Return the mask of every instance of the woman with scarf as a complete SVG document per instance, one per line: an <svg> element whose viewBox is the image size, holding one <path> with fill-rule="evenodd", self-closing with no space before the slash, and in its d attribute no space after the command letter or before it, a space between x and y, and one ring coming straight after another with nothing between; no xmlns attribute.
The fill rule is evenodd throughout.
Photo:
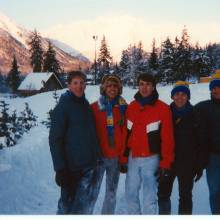
<svg viewBox="0 0 220 220"><path fill-rule="evenodd" d="M106 189L105 196L102 208L102 214L114 214L116 205L116 195L118 184L120 172L120 162L124 163L123 162L123 157L122 155L124 147L123 141L126 134L125 116L125 112L127 107L126 101L121 97L122 91L122 86L120 78L115 75L111 74L103 77L101 84L100 91L101 96L98 101L97 101L91 105L94 113L98 138L102 153L103 157L103 163L97 171L97 187L96 192L98 193L100 189L102 180L105 172L106 172Z"/></svg>
<svg viewBox="0 0 220 220"><path fill-rule="evenodd" d="M171 97L173 101L170 106L172 111L174 131L175 145L175 156L173 165L170 173L168 173L161 179L159 179L158 198L159 214L171 214L171 203L170 198L175 178L177 177L179 188L179 207L178 214L192 214L192 196L193 182L197 181L201 178L202 174L202 167L199 162L199 152L197 140L196 127L196 123L194 109L190 102L190 92L189 88L188 83L182 81L178 81L175 85L171 92Z"/></svg>

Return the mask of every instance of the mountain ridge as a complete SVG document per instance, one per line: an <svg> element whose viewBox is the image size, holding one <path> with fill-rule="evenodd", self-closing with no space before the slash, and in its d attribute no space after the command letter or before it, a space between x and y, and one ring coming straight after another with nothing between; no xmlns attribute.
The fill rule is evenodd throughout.
<svg viewBox="0 0 220 220"><path fill-rule="evenodd" d="M18 61L19 70L22 74L26 74L32 71L32 68L30 64L30 53L28 49L29 47L28 43L32 32L18 25L13 21L5 15L0 12L0 72L3 74L7 74L10 70L13 57L15 55ZM60 64L62 70L66 72L73 70L77 70L80 69L84 70L88 69L91 65L90 60L84 56L79 52L72 48L68 45L55 39L49 39L53 45L56 52L56 56ZM48 44L48 38L45 38L41 36L42 48L44 52L47 50ZM76 53L68 53L65 49L57 43L54 42L59 42L60 45L64 45L70 49Z"/></svg>

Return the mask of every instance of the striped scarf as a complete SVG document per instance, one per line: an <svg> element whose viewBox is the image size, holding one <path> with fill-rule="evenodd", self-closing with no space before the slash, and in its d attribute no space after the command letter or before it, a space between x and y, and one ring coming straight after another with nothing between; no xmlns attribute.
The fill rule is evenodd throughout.
<svg viewBox="0 0 220 220"><path fill-rule="evenodd" d="M102 95L99 99L98 102L99 108L101 111L105 111L107 115L106 121L108 134L109 145L110 147L114 147L114 124L113 111L113 107L115 106L119 106L119 109L121 114L121 118L119 122L118 122L121 127L124 123L124 117L127 106L127 104L125 100L120 96L118 96L114 99L110 101L107 97Z"/></svg>

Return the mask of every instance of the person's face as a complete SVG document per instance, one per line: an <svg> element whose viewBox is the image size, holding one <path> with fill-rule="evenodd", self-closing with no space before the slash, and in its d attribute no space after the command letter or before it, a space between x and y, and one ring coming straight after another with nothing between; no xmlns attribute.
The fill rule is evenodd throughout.
<svg viewBox="0 0 220 220"><path fill-rule="evenodd" d="M188 97L186 93L182 92L177 92L177 94L176 92L172 98L176 106L179 108L183 107L187 102L188 101Z"/></svg>
<svg viewBox="0 0 220 220"><path fill-rule="evenodd" d="M148 82L140 80L138 86L139 91L142 96L142 97L146 97L150 96L155 88L154 87L152 83L150 82Z"/></svg>
<svg viewBox="0 0 220 220"><path fill-rule="evenodd" d="M211 90L211 94L214 99L216 99L220 100L220 87L216 86Z"/></svg>
<svg viewBox="0 0 220 220"><path fill-rule="evenodd" d="M77 77L73 78L71 82L68 86L69 90L76 96L78 97L82 97L84 93L86 86L85 81L80 77Z"/></svg>
<svg viewBox="0 0 220 220"><path fill-rule="evenodd" d="M109 98L111 100L113 100L117 95L118 97L119 90L118 86L115 82L111 82L110 80L106 86L105 93L108 99Z"/></svg>

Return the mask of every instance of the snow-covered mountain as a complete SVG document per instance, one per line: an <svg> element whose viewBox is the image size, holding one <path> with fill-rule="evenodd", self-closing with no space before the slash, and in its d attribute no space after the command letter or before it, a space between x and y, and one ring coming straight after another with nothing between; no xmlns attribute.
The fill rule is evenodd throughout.
<svg viewBox="0 0 220 220"><path fill-rule="evenodd" d="M13 55L15 54L18 61L19 66L22 73L29 73L32 69L30 65L30 54L28 50L28 43L31 33L31 31L19 26L13 21L9 18L0 12L0 72L5 73L9 71L11 64ZM86 70L90 65L90 61L85 57L77 51L67 45L52 39L56 53L62 69L68 71L81 68ZM42 46L44 51L46 51L48 46L48 39L42 37Z"/></svg>
<svg viewBox="0 0 220 220"><path fill-rule="evenodd" d="M48 40L50 40L53 44L54 45L62 50L67 53L74 57L78 58L83 61L88 62L90 62L90 60L79 52L79 51L76 50L70 46L60 41L53 39L48 38Z"/></svg>

